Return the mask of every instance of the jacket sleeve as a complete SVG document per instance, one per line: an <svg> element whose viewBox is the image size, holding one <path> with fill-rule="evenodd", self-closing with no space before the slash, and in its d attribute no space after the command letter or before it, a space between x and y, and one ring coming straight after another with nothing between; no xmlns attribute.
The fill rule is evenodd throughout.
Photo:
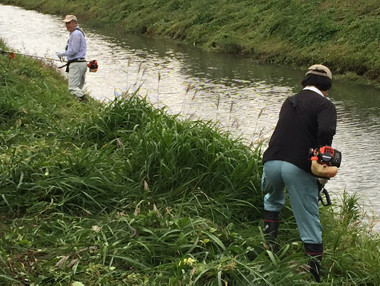
<svg viewBox="0 0 380 286"><path fill-rule="evenodd" d="M337 120L337 116L336 109L334 105L330 100L326 99L326 101L320 106L322 107L319 113L318 114L318 145L321 146L327 145L330 146L332 145L333 137L334 136L336 132Z"/></svg>

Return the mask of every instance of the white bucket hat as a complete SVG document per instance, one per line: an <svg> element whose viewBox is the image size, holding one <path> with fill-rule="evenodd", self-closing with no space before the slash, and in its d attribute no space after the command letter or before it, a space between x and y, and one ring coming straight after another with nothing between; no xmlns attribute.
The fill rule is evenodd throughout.
<svg viewBox="0 0 380 286"><path fill-rule="evenodd" d="M309 67L308 70L305 75L313 74L327 77L331 79L332 79L332 74L330 70L330 69L323 65L319 64L316 64Z"/></svg>

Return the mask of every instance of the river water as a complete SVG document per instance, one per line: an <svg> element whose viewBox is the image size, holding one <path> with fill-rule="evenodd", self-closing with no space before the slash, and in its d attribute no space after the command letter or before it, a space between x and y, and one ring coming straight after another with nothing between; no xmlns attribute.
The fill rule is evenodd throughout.
<svg viewBox="0 0 380 286"><path fill-rule="evenodd" d="M87 60L97 59L99 66L98 73L87 73L86 88L92 97L100 101L108 102L126 91L133 92L137 90L139 94L147 97L158 108L165 106L170 114L179 114L185 118L200 119L219 123L220 128L242 138L249 144L263 139L267 142L276 123L280 107L284 99L301 89L300 82L304 73L285 66L257 64L249 59L212 53L164 40L156 40L134 35L121 35L116 30L107 31L93 30L84 26L88 47ZM339 200L345 190L350 194L357 193L364 211L380 220L380 147L380 90L346 81L335 80L329 94L330 99L336 104L338 115L338 129L332 145L343 153L343 159L339 174L328 183L326 187L334 199ZM55 52L63 50L67 41L68 33L60 17L47 15L13 6L0 5L0 37L10 49L25 54L56 59ZM380 222L373 228L380 231ZM57 66L62 64L54 61Z"/></svg>

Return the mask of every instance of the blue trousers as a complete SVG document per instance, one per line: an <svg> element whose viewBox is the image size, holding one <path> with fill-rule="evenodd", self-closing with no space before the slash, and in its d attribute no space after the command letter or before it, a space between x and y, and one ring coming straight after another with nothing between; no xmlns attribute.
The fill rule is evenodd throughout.
<svg viewBox="0 0 380 286"><path fill-rule="evenodd" d="M265 162L262 179L262 186L263 190L266 194L264 198L264 209L268 211L281 211L284 206L285 200L285 186L288 191L290 202L298 227L301 239L305 243L318 244L322 244L322 229L319 217L318 192L317 178L292 164L287 162L274 160Z"/></svg>

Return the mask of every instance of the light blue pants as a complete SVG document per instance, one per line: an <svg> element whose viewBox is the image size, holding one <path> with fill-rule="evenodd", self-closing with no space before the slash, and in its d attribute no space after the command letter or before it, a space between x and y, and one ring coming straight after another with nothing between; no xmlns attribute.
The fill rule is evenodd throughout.
<svg viewBox="0 0 380 286"><path fill-rule="evenodd" d="M85 76L87 69L87 63L85 62L74 62L69 65L68 83L68 87L70 92L74 95L79 98L84 96L83 88L85 83Z"/></svg>
<svg viewBox="0 0 380 286"><path fill-rule="evenodd" d="M312 174L308 173L294 165L284 161L274 161L265 162L262 179L262 186L263 190L266 194L264 198L264 209L270 211L281 211L284 206L285 200L285 187L287 188L291 206L297 223L301 239L305 243L318 244L322 244L322 229L319 218L318 189L317 179Z"/></svg>

